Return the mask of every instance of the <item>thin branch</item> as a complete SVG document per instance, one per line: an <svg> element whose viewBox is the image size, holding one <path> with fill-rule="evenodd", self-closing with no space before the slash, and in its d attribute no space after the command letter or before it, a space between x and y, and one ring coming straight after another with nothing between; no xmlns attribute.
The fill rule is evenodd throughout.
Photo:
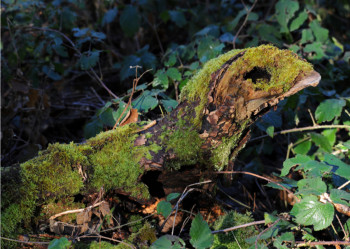
<svg viewBox="0 0 350 249"><path fill-rule="evenodd" d="M333 129L337 128L342 129L349 129L350 131L350 126L348 125L317 125L315 126L303 127L299 128L295 128L281 131L277 132L274 133L273 136L281 134L286 134L296 132L308 131L312 130L323 129ZM250 139L248 142L250 142L262 139L263 138L268 137L270 136L266 134L255 138Z"/></svg>
<svg viewBox="0 0 350 249"><path fill-rule="evenodd" d="M67 214L78 213L82 212L87 209L91 209L96 207L106 202L104 201L100 201L102 202L99 202L86 208L80 209L70 210L59 213L50 217L49 219L52 220L56 218Z"/></svg>
<svg viewBox="0 0 350 249"><path fill-rule="evenodd" d="M219 171L221 172L216 172L216 174L242 174L251 175L261 179L265 180L269 182L271 182L279 186L289 193L289 194L293 195L295 199L299 202L300 201L298 197L291 191L279 183L273 180L266 177L261 176L250 172L242 171Z"/></svg>
<svg viewBox="0 0 350 249"><path fill-rule="evenodd" d="M348 185L350 182L350 180L344 183L344 184L337 188L340 189L341 189Z"/></svg>
<svg viewBox="0 0 350 249"><path fill-rule="evenodd" d="M30 244L48 244L51 242L36 242L24 241L12 239L4 237L1 237L0 235L0 239L6 240L19 243Z"/></svg>
<svg viewBox="0 0 350 249"><path fill-rule="evenodd" d="M255 225L264 224L265 224L265 220L260 220L262 221L256 221L249 223L244 224L232 227L220 230L213 231L211 232L212 234L221 233L226 233L230 231L236 230L238 229L247 227Z"/></svg>
<svg viewBox="0 0 350 249"><path fill-rule="evenodd" d="M257 2L257 0L255 0L251 8L248 10L245 18L242 25L241 25L239 29L235 35L233 41L233 49L235 49L235 46L236 40L239 34L242 30L243 28L246 24L248 20L248 18L251 12L255 6ZM245 8L247 7L244 4Z"/></svg>
<svg viewBox="0 0 350 249"><path fill-rule="evenodd" d="M350 245L350 241L321 241L311 242L299 241L295 241L295 244L297 244L297 247L311 247L319 245ZM291 241L285 241L283 242L294 243Z"/></svg>

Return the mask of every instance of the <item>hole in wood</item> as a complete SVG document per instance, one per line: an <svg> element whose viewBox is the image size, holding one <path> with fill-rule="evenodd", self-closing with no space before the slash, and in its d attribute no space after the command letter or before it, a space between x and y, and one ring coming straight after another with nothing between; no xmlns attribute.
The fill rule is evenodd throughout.
<svg viewBox="0 0 350 249"><path fill-rule="evenodd" d="M254 67L253 70L252 70L244 75L244 79L247 80L247 79L251 79L254 84L255 84L260 81L260 82L262 81L269 82L271 78L271 76L265 69L258 67Z"/></svg>

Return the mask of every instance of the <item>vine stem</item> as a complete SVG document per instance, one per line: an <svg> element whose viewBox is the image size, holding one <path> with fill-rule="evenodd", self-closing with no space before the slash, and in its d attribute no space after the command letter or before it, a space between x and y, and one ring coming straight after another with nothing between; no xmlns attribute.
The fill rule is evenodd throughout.
<svg viewBox="0 0 350 249"><path fill-rule="evenodd" d="M296 132L308 131L312 130L323 129L332 129L336 128L343 129L349 129L350 131L350 126L348 125L315 125L317 126L312 126L297 128L290 129L284 130L277 132L274 133L273 136L281 134L286 134ZM255 138L250 139L249 142L250 142L262 139L263 138L268 137L270 136L266 134Z"/></svg>

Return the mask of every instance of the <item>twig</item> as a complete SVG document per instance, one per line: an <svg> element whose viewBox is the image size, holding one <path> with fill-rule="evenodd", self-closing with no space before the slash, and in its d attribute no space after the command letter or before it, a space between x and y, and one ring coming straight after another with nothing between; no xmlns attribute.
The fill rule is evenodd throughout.
<svg viewBox="0 0 350 249"><path fill-rule="evenodd" d="M254 176L261 179L265 180L269 182L271 182L279 186L289 193L290 194L294 196L298 202L300 201L298 197L291 191L282 185L275 181L266 177L261 176L250 172L242 171L219 171L221 172L216 172L216 174L245 174Z"/></svg>
<svg viewBox="0 0 350 249"><path fill-rule="evenodd" d="M308 131L312 130L323 129L332 129L336 128L343 129L349 129L350 131L350 126L348 125L315 125L317 126L313 126L297 128L289 129L277 132L274 133L273 136L281 134L286 134L296 132ZM257 140L267 137L269 137L270 136L266 134L255 138L250 139L248 142L256 141Z"/></svg>
<svg viewBox="0 0 350 249"><path fill-rule="evenodd" d="M259 248L258 247L258 241L262 235L263 234L267 231L275 226L281 219L282 218L278 218L270 227L268 227L258 234L258 235L255 241L255 249Z"/></svg>
<svg viewBox="0 0 350 249"><path fill-rule="evenodd" d="M50 217L49 219L52 220L63 215L75 213L79 213L82 212L87 209L91 209L96 207L106 202L104 201L100 201L102 202L99 202L95 204L85 208L81 209L70 210L59 213Z"/></svg>
<svg viewBox="0 0 350 249"><path fill-rule="evenodd" d="M350 241L320 241L312 242L298 241L293 242L298 245L296 246L299 247L311 247L319 245L350 245ZM285 241L283 242L294 243L291 241Z"/></svg>
<svg viewBox="0 0 350 249"><path fill-rule="evenodd" d="M36 242L24 241L12 239L0 236L0 239L6 240L19 243L32 244L48 244L51 242Z"/></svg>
<svg viewBox="0 0 350 249"><path fill-rule="evenodd" d="M233 42L233 49L235 49L235 46L236 40L239 34L242 30L243 28L246 24L248 20L248 18L251 12L255 6L257 2L257 0L255 0L251 8L248 10L245 18L242 25L241 25L239 29L235 35L232 44ZM245 8L247 7L244 4Z"/></svg>
<svg viewBox="0 0 350 249"><path fill-rule="evenodd" d="M230 231L236 230L238 229L247 227L255 225L264 224L265 224L265 220L260 220L262 221L256 221L249 223L244 224L232 227L220 230L213 231L211 232L212 234L221 233L226 233Z"/></svg>
<svg viewBox="0 0 350 249"><path fill-rule="evenodd" d="M337 188L340 189L341 189L348 185L350 182L350 180L346 182L339 187Z"/></svg>
<svg viewBox="0 0 350 249"><path fill-rule="evenodd" d="M317 123L316 123L314 118L309 108L308 110L309 114L312 120L313 126L317 126Z"/></svg>

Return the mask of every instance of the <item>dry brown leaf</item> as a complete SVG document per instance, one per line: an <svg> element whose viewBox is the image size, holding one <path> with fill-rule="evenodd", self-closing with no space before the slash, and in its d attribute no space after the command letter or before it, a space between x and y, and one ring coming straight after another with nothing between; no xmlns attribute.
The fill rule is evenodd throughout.
<svg viewBox="0 0 350 249"><path fill-rule="evenodd" d="M121 121L120 126L123 126L130 123L136 123L138 120L138 113L137 109L132 109L134 108L130 109L128 113L125 118Z"/></svg>

